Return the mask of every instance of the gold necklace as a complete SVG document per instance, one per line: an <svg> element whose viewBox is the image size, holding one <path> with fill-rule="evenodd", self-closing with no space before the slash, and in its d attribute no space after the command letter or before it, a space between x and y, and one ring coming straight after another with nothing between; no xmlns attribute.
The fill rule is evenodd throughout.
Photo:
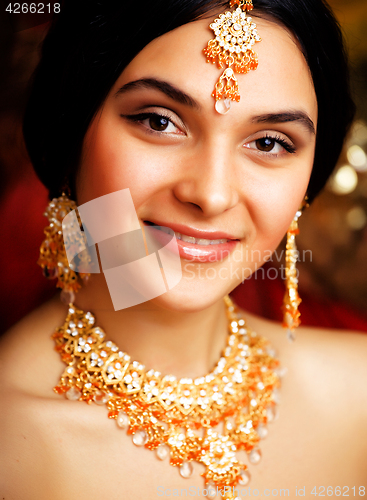
<svg viewBox="0 0 367 500"><path fill-rule="evenodd" d="M268 341L249 329L228 296L224 298L229 326L229 333L225 349L215 368L208 375L194 379L183 378L178 380L173 376L164 376L153 370L146 371L144 366L119 349L115 343L106 339L104 331L95 325L95 318L90 312L86 313L70 304L65 323L52 336L56 343L56 349L67 366L54 390L72 400L78 400L107 406L109 418L116 419L118 426L127 430L136 446L142 446L155 451L158 458L163 460L170 455L170 465L178 467L182 477L189 478L193 471L192 462L201 462L205 467L204 475L207 497L212 499L219 490L225 499L233 499L235 486L248 484L250 476L246 465L237 460L236 451L243 450L247 452L250 463L257 464L262 457L257 442L267 434L266 424L274 418L279 384L278 363Z"/></svg>

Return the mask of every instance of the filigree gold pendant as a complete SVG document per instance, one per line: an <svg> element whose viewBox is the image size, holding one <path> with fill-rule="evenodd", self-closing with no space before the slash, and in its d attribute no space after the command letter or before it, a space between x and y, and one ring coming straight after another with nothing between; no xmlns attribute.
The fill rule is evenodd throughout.
<svg viewBox="0 0 367 500"><path fill-rule="evenodd" d="M234 73L246 73L257 68L258 64L257 56L252 47L257 42L262 40L257 32L256 24L246 15L246 11L252 10L252 1L234 0L230 2L230 7L237 4L239 7L233 11L227 11L214 20L209 26L214 32L215 38L210 40L204 50L208 62L217 63L220 68L227 67L222 74L219 79L212 94L216 101L215 107L218 113L223 114L228 112L231 105L231 101L239 101L240 97L237 80Z"/></svg>

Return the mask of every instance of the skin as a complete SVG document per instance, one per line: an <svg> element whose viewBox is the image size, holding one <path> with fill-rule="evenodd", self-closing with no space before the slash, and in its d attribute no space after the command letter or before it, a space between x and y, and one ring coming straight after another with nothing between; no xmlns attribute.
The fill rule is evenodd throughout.
<svg viewBox="0 0 367 500"><path fill-rule="evenodd" d="M308 67L295 41L287 31L273 23L260 19L256 22L263 41L255 46L260 62L258 70L237 77L242 99L225 117L215 113L211 92L220 73L214 66L206 64L200 49L208 40L208 20L198 21L174 30L149 44L122 73L90 127L85 139L78 185L78 204L126 187L130 188L139 220L162 220L201 229L226 231L238 239L238 250L258 250L258 258L236 263L225 260L209 264L217 270L248 267L253 271L279 243L304 197L312 167L315 138L303 120L284 123L256 122L253 117L289 111L303 112L317 128L317 104ZM1 341L1 399L6 411L0 412L0 423L3 439L0 449L0 499L38 499L157 498L157 487L163 485L165 489L203 487L199 466L190 480L182 479L175 469L154 459L150 451L135 447L128 436L107 419L105 408L66 400L52 392L64 368L49 334L65 321L66 307L54 300L33 313L5 335ZM268 338L280 354L281 363L288 368L289 375L283 380L281 415L271 427L268 438L262 443L263 460L259 466L250 466L252 488L290 488L290 498L294 498L296 488L305 487L305 498L312 498L312 486L362 486L366 477L367 436L366 429L367 405L361 396L365 392L367 343L364 335L300 328L296 345L289 345L280 326L246 313L250 326ZM109 338L145 364L166 373L194 377L208 372L219 357L228 334L222 298L243 279L235 277L210 280L200 278L197 266L194 279L185 278L172 291L140 306L117 312L113 311L103 277L96 275L78 295L75 305L94 312ZM140 78L156 78L167 81L196 100L201 110L182 105L154 89L134 89L115 97L119 88ZM165 112L173 122L163 135L152 134L149 119L134 121L125 117L143 112ZM278 145L272 152L261 151L261 141L266 135L291 141L297 151L291 154Z"/></svg>
<svg viewBox="0 0 367 500"><path fill-rule="evenodd" d="M219 262L195 263L182 259L183 280L169 292L147 303L117 312L113 309L103 275L94 275L90 286L77 295L79 307L93 310L112 337L137 359L164 372L181 370L171 356L171 351L180 348L182 354L182 375L196 376L207 372L215 362L225 339L226 323L222 298L269 257L284 235L305 195L312 167L315 137L302 120L283 123L260 121L258 117L276 113L293 112L304 113L317 127L317 103L308 67L295 42L285 30L272 23L260 19L259 24L265 42L256 46L261 63L256 71L238 77L242 100L225 116L216 113L211 93L220 73L213 65L207 64L199 47L205 47L208 37L207 19L184 26L155 40L142 51L122 73L90 127L84 142L84 153L78 180L77 200L79 205L119 189L130 188L139 221L162 221L168 226L176 223L207 231L224 231L238 240L235 251L238 258L227 258ZM180 103L153 88L137 88L118 93L120 88L144 78L158 79L169 83L195 100L199 109ZM148 117L137 121L141 113L163 113L172 121L162 133L155 132ZM297 150L292 154L276 141L268 153L259 143L267 136L285 141ZM160 346L159 352L152 350L146 335L153 336ZM279 63L283 60L293 60L291 68ZM198 352L209 352L208 358L198 357ZM133 336L125 334L132 328L137 333ZM209 270L214 279L207 279L205 273ZM119 327L126 324L125 333ZM195 78L186 78L190 74L195 74Z"/></svg>

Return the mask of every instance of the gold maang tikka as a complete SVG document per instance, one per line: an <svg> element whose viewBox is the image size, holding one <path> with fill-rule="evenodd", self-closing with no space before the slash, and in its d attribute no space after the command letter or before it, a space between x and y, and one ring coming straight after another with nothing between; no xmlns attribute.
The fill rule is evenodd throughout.
<svg viewBox="0 0 367 500"><path fill-rule="evenodd" d="M227 11L214 20L209 26L214 32L215 38L209 40L207 46L204 50L208 62L217 63L220 68L227 66L217 82L212 95L215 99L215 108L218 113L223 114L227 113L231 106L231 101L239 102L240 98L237 80L234 73L246 73L257 68L258 64L257 54L252 49L253 45L261 39L257 32L256 24L252 22L252 18L246 15L246 11L251 11L253 8L252 0L231 0L229 4L230 8L238 6L234 11Z"/></svg>

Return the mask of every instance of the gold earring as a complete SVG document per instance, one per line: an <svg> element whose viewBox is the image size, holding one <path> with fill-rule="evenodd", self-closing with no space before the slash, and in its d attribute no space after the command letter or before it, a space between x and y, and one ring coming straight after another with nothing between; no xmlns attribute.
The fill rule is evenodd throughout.
<svg viewBox="0 0 367 500"><path fill-rule="evenodd" d="M74 302L75 294L81 287L81 279L86 280L89 278L89 274L83 274L75 272L69 264L66 253L64 243L62 227L62 222L64 218L68 213L77 208L76 203L68 198L64 192L61 197L53 199L48 205L44 214L49 219L49 224L44 231L46 237L42 243L40 249L40 255L37 263L41 266L44 276L49 279L57 279L57 287L62 289L60 297L63 302L67 304Z"/></svg>
<svg viewBox="0 0 367 500"><path fill-rule="evenodd" d="M261 39L257 32L256 26L251 17L247 17L246 11L251 11L253 8L252 0L230 0L229 7L239 6L233 11L227 11L221 14L210 24L210 28L214 31L215 38L209 40L207 46L204 50L208 63L218 63L219 69L227 66L215 85L214 91L212 95L215 99L215 108L218 113L223 114L228 112L231 105L231 101L239 101L240 97L237 80L234 73L246 73L257 68L258 64L257 54L251 49L255 43L261 41Z"/></svg>
<svg viewBox="0 0 367 500"><path fill-rule="evenodd" d="M298 292L298 274L296 266L296 263L298 259L298 252L295 239L296 235L299 234L298 221L303 212L303 210L309 206L307 202L307 195L301 207L297 212L287 232L287 238L285 260L286 264L285 271L285 283L286 289L283 301L283 327L287 328L287 336L290 341L294 341L295 339L294 331L300 324L300 313L298 308L301 302Z"/></svg>

